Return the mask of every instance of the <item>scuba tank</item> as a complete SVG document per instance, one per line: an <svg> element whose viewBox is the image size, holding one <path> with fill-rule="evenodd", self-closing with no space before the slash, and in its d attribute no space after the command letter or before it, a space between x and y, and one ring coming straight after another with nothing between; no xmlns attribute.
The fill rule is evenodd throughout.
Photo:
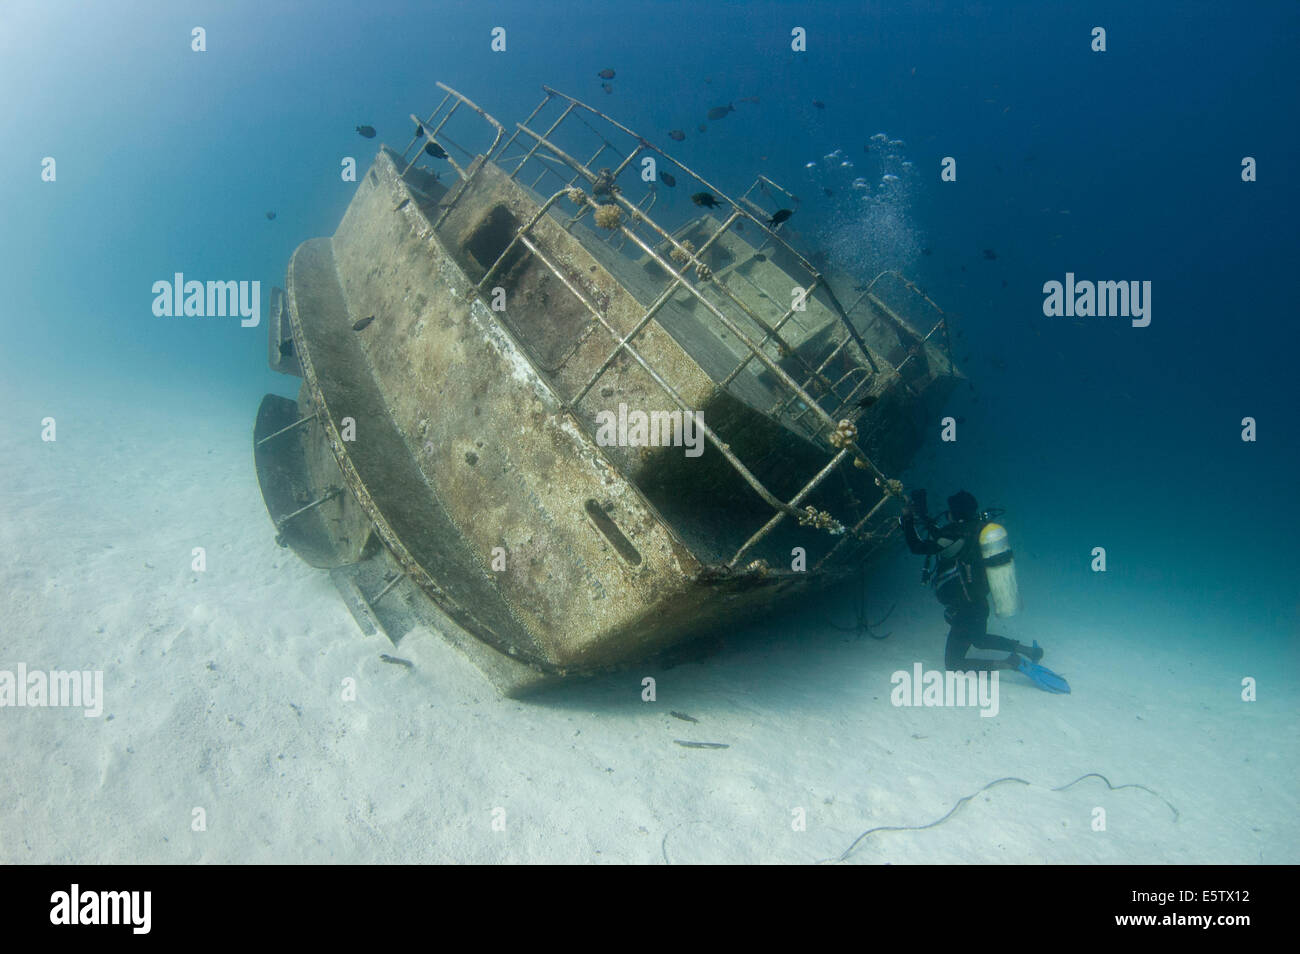
<svg viewBox="0 0 1300 954"><path fill-rule="evenodd" d="M1021 607L1013 555L1005 527L989 521L981 530L979 536L980 551L989 590L989 598L997 617L1009 617L1015 615Z"/></svg>

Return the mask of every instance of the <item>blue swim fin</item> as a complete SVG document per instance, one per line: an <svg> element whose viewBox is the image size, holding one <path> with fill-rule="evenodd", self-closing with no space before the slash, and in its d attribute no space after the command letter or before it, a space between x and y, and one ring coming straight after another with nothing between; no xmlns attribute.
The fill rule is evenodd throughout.
<svg viewBox="0 0 1300 954"><path fill-rule="evenodd" d="M1049 692L1064 694L1070 693L1070 688L1065 679L1045 667L1027 660L1022 657L1018 669L1027 676L1040 688Z"/></svg>

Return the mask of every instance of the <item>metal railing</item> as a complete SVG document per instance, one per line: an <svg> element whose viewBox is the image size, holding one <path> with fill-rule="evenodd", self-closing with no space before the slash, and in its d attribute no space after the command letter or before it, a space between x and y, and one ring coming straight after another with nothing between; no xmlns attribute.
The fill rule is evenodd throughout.
<svg viewBox="0 0 1300 954"><path fill-rule="evenodd" d="M560 398L563 410L585 428L575 409L622 353L638 364L681 411L692 411L678 391L637 348L636 339L674 297L684 292L704 314L743 345L745 355L720 384L726 389L755 360L778 384L783 397L767 414L779 417L798 406L797 420L811 415L815 436L828 436L834 452L828 462L786 501L770 490L715 431L700 422L702 434L743 480L775 513L735 551L725 567L733 572L788 517L841 537L813 569L819 569L852 541L881 545L893 532L892 521L875 521L891 497L902 493L901 482L888 478L858 445L849 409L882 369L849 314L870 294L870 287L846 312L823 274L764 221L762 208L749 197L754 190L777 190L794 201L793 195L762 175L737 201L693 170L594 107L546 86L544 99L504 142L502 126L467 99L439 82L447 95L425 125L427 136L435 138L460 106L472 108L499 131L483 158L534 192L552 176L558 186L517 230L476 285L481 297L504 264L521 245L557 278L614 340L609 354L570 399ZM564 199L576 207L565 228L602 205L618 207L620 221L607 232L655 263L668 282L628 331L620 332L596 303L564 273L534 232L537 226ZM801 283L806 301L816 294L836 322L840 338L816 366L781 337L782 330L800 310L792 304L774 324L762 319L710 271L704 259L716 243L742 220L760 230L764 247L776 247L809 277ZM648 214L658 194L653 187L635 204L614 187L597 204L582 187L612 182L647 153L693 180L731 210L697 250L686 246ZM881 496L864 516L847 523L803 503L839 468L849 461L875 479ZM567 120L580 123L596 137L596 143L581 159L555 141ZM444 200L440 224L462 196L478 167L471 164L469 171L452 162L461 179L459 191ZM595 120L625 135L632 146L625 150L591 124ZM562 107L558 116L539 132L531 126L552 102ZM782 360L790 359L802 382L766 351L774 343ZM825 374L837 359L848 365L834 381ZM603 160L616 163L606 176L592 169ZM763 333L757 341L741 324L746 320ZM432 123L449 101L453 106L436 126ZM520 178L526 169L537 168L530 181ZM925 340L947 323L942 318ZM829 398L830 412L818 398Z"/></svg>
<svg viewBox="0 0 1300 954"><path fill-rule="evenodd" d="M435 228L439 227L473 180L481 164L475 152L461 144L443 130L462 107L474 113L496 131L494 137L481 156L490 156L498 149L505 132L501 124L481 107L460 93L441 82L437 82L437 86L444 91L444 98L424 121L412 113L409 118L423 131L422 135L415 133L401 155L406 164L400 174L404 181L431 141L437 144L445 155L441 157L451 165L458 177L457 186L443 202L443 209L438 219L433 224ZM471 160L465 169L445 146L450 146Z"/></svg>

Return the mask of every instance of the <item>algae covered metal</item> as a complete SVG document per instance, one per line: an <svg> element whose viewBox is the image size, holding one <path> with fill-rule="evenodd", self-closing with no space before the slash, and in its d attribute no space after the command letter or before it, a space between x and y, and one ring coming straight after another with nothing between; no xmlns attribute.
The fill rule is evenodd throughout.
<svg viewBox="0 0 1300 954"><path fill-rule="evenodd" d="M943 314L900 275L885 273L842 300L834 282L766 222L796 199L764 176L735 198L593 107L553 90L512 133L462 94L440 84L445 96L429 117L411 117L415 133L403 152L381 147L333 237L310 239L297 249L271 307L269 355L272 368L303 379L296 401L268 394L258 413L254 439L257 473L280 542L330 575L363 629L397 640L417 626L435 630L466 651L502 690L513 694L558 677L626 665L847 577L880 552L895 530L897 474L918 447L922 420L932 420L960 375L950 360ZM716 203L706 211L684 199L703 192Z"/></svg>

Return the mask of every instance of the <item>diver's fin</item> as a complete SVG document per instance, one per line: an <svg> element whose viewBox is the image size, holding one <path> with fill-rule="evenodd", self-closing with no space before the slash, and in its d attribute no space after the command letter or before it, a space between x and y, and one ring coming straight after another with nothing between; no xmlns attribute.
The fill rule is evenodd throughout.
<svg viewBox="0 0 1300 954"><path fill-rule="evenodd" d="M1019 671L1026 675L1041 689L1055 693L1068 694L1071 690L1065 679L1045 667L1022 658L1018 667Z"/></svg>

